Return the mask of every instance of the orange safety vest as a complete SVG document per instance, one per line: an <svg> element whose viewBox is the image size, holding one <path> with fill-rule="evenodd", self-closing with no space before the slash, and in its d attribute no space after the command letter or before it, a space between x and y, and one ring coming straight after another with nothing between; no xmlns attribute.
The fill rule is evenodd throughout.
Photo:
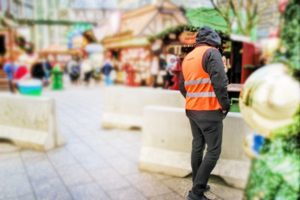
<svg viewBox="0 0 300 200"><path fill-rule="evenodd" d="M189 110L207 111L212 110L218 110L222 109L222 108L217 98L212 85L209 74L204 71L202 63L203 57L205 52L209 49L214 47L204 46L197 47L185 57L182 66L182 70L185 82L184 83L186 91L187 91L186 96L186 109Z"/></svg>

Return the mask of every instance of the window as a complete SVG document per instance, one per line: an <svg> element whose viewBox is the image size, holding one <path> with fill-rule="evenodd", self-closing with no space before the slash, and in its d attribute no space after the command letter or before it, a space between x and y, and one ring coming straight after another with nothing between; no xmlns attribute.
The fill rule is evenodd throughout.
<svg viewBox="0 0 300 200"><path fill-rule="evenodd" d="M1 10L3 11L7 10L8 6L7 0L0 0Z"/></svg>
<svg viewBox="0 0 300 200"><path fill-rule="evenodd" d="M33 19L33 9L28 7L24 7L24 17L28 19Z"/></svg>

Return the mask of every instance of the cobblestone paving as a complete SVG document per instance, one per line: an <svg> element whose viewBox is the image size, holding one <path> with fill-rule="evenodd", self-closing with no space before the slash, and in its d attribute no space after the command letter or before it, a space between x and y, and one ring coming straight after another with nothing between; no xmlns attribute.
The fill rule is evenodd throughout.
<svg viewBox="0 0 300 200"><path fill-rule="evenodd" d="M65 146L46 152L38 152L27 150L21 150L3 143L0 144L0 200L6 200L85 200L183 200L186 193L191 186L191 178L176 178L163 175L138 171L138 160L141 143L141 131L102 130L100 126L102 105L102 88L89 88L79 87L71 88L61 92L46 92L46 95L55 97L57 104L57 108L61 131L67 142ZM242 191L227 186L216 178L212 178L210 197L215 199L234 200L242 200Z"/></svg>

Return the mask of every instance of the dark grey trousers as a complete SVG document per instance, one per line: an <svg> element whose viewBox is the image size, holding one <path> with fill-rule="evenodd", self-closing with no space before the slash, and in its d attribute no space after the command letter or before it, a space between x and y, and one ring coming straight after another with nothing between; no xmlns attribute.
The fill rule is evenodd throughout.
<svg viewBox="0 0 300 200"><path fill-rule="evenodd" d="M202 196L206 187L209 177L217 162L221 153L223 122L221 121L206 121L195 119L190 117L189 118L193 136L192 147L191 163L192 167L192 172L193 184L192 193ZM203 159L203 152L205 148L205 143L207 146L207 151Z"/></svg>

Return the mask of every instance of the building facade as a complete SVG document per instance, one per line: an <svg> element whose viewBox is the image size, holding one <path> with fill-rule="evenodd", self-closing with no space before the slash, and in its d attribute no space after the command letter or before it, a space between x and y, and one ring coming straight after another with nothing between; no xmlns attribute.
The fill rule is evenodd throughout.
<svg viewBox="0 0 300 200"><path fill-rule="evenodd" d="M31 41L32 41L33 36L34 32L33 31L33 27L28 26L21 24L18 23L19 19L24 21L29 20L33 20L34 18L34 4L32 0L0 0L0 15L3 16L10 16L13 23L18 24L17 28L16 26L15 28L18 33L19 34L26 38L26 40Z"/></svg>
<svg viewBox="0 0 300 200"><path fill-rule="evenodd" d="M34 5L32 0L0 0L0 12L2 12L9 11L15 18L20 19L33 19L34 17Z"/></svg>
<svg viewBox="0 0 300 200"><path fill-rule="evenodd" d="M69 0L53 0L49 1L41 0L34 0L35 7L35 11L34 13L36 22L34 26L34 41L37 50L41 50L49 47L50 46L57 46L67 48L67 43L66 34L70 25L61 22L66 22L70 21L69 8L71 1Z"/></svg>

